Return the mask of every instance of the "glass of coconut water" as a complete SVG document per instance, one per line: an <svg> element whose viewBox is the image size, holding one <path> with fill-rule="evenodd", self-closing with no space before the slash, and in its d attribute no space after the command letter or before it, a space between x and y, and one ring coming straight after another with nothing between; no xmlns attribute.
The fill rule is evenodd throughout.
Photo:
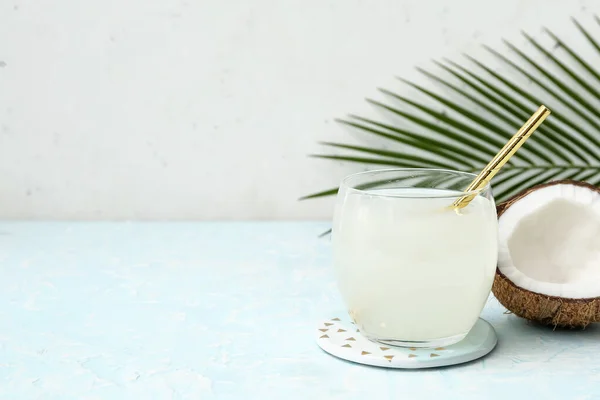
<svg viewBox="0 0 600 400"><path fill-rule="evenodd" d="M489 185L478 191L476 196L465 208L458 210L451 206L458 199L468 193L463 191L477 175L462 172L430 169L390 169L365 172L348 176L342 181L336 203L333 230L334 262L339 288L350 315L362 334L372 340L394 346L419 347L435 347L451 345L463 339L476 322L491 290L497 262L497 220L495 203Z"/></svg>

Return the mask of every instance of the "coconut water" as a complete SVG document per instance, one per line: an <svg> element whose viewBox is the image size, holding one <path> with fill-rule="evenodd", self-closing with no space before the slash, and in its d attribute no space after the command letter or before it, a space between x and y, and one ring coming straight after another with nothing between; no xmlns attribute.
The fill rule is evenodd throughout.
<svg viewBox="0 0 600 400"><path fill-rule="evenodd" d="M336 208L333 228L334 262L340 291L352 317L362 333L370 338L392 344L420 346L450 344L462 339L474 325L489 295L494 277L497 259L497 219L494 202L479 195L458 213L450 207L461 192L435 189L403 188L375 190L364 192L350 190L340 194Z"/></svg>

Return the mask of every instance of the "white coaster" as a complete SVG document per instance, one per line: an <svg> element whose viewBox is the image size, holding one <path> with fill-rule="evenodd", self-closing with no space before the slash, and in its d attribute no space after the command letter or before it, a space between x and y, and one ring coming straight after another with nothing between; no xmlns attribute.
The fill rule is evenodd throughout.
<svg viewBox="0 0 600 400"><path fill-rule="evenodd" d="M451 346L432 348L408 348L392 347L371 341L362 336L354 324L347 317L343 319L338 318L322 321L317 330L317 343L325 351L334 356L350 361L368 365L391 368L418 369L453 365L475 360L488 354L497 345L497 338L494 328L486 321L480 318L466 337L461 341Z"/></svg>

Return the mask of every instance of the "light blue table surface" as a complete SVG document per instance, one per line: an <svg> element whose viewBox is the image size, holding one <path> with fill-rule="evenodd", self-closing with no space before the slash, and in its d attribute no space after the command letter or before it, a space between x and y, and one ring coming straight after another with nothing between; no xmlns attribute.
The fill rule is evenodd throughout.
<svg viewBox="0 0 600 400"><path fill-rule="evenodd" d="M0 399L214 399L492 399L600 399L600 329L594 326L583 331L555 331L530 324L508 313L492 298L482 315L495 326L500 340L497 348L488 358L458 367L416 371L388 370L351 364L327 355L313 341L316 323L342 309L332 274L329 239L317 239L328 223L54 223L0 222Z"/></svg>

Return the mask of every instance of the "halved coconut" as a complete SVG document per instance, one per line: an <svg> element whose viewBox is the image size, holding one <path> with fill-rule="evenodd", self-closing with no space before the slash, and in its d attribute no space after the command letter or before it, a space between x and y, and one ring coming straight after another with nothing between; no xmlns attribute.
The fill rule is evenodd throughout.
<svg viewBox="0 0 600 400"><path fill-rule="evenodd" d="M493 287L494 296L508 309L519 316L553 326L574 327L584 327L590 323L600 321L600 189L587 183L565 180L535 186L527 190L498 206L499 224L499 256L497 273Z"/></svg>

